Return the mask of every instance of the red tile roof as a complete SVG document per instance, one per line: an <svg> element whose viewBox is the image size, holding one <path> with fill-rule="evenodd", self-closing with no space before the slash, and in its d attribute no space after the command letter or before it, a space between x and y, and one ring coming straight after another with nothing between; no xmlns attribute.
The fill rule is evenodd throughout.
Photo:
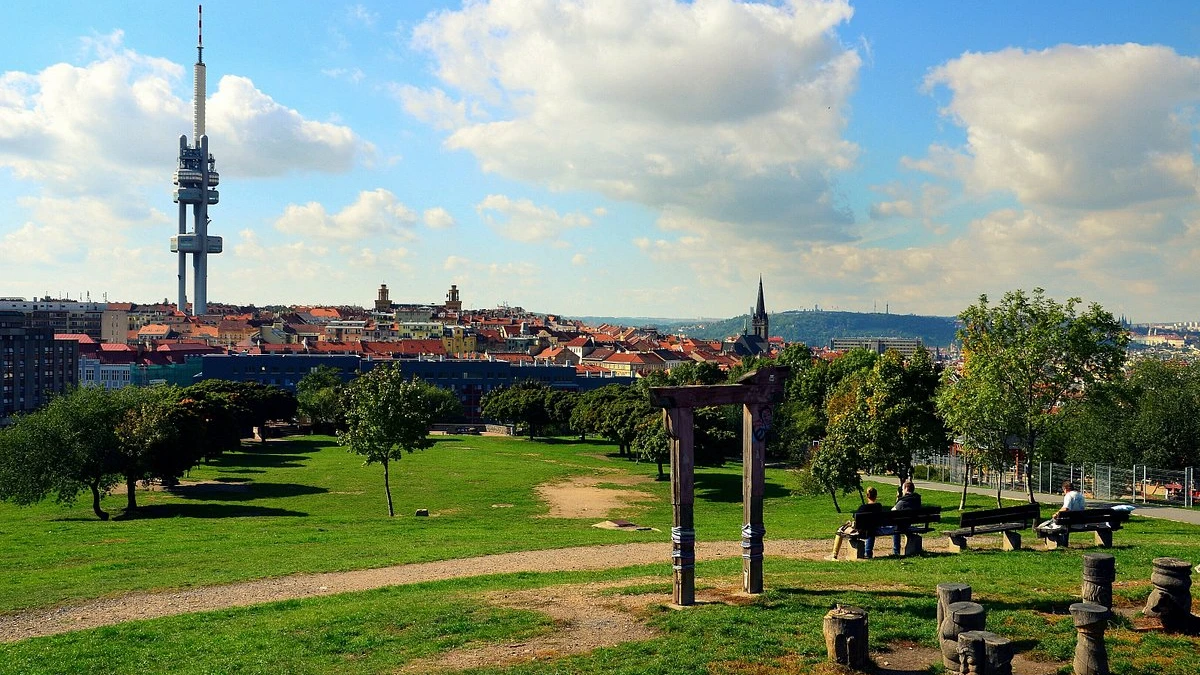
<svg viewBox="0 0 1200 675"><path fill-rule="evenodd" d="M96 344L96 341L87 334L75 333L57 333L53 336L55 340L71 340L76 341L82 345L92 344Z"/></svg>

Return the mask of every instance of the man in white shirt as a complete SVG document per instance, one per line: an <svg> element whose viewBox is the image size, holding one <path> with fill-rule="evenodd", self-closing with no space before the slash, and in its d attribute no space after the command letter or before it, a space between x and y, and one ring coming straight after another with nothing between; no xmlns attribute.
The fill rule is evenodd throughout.
<svg viewBox="0 0 1200 675"><path fill-rule="evenodd" d="M1086 508L1083 494L1075 489L1073 483L1069 481L1065 481L1062 485L1062 489L1064 494L1063 506L1058 512L1060 513L1068 511L1081 511Z"/></svg>

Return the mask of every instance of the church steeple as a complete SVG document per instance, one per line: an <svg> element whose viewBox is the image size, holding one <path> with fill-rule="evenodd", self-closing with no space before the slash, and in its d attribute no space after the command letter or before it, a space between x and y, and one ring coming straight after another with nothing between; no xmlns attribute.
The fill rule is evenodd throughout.
<svg viewBox="0 0 1200 675"><path fill-rule="evenodd" d="M755 310L752 319L752 323L754 334L764 340L767 340L769 336L769 318L765 309L762 278L760 274L757 299Z"/></svg>

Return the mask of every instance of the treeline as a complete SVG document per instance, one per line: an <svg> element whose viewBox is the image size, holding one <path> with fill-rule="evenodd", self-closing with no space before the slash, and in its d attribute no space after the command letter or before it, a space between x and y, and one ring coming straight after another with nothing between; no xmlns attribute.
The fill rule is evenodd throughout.
<svg viewBox="0 0 1200 675"><path fill-rule="evenodd" d="M97 387L77 387L57 397L39 411L17 417L13 425L0 431L0 500L29 505L51 496L60 503L72 503L81 493L90 492L93 511L103 521L110 517L101 507L101 497L123 482L127 491L127 516L137 509L135 487L138 482L157 479L170 486L200 462L240 447L240 441L269 420L293 418L297 400L287 391L277 387L208 379L191 386L126 387L115 391Z"/></svg>
<svg viewBox="0 0 1200 675"><path fill-rule="evenodd" d="M667 447L660 411L649 406L649 386L733 382L746 372L767 365L785 365L790 369L768 439L768 457L801 465L802 484L810 491L825 491L833 498L859 489L861 471L887 471L902 480L912 474L913 457L947 451L953 441L969 465L1009 471L1019 459L1026 475L1035 460L1078 463L1094 462L1128 466L1137 463L1172 469L1200 463L1200 365L1144 359L1126 366L1127 333L1109 311L1073 298L1060 303L1036 289L1031 293L1011 291L995 304L985 296L959 314L957 338L965 355L961 366L944 370L922 349L906 360L894 351L881 356L859 349L829 360L815 359L804 345L790 345L774 359L749 358L727 375L706 364L689 364L649 376L629 386L612 385L580 395L552 390L542 385L525 384L493 392L485 400L484 415L521 426L530 433L597 434L617 443L620 454L657 461L661 475ZM742 414L738 406L696 410L696 462L718 462L738 452Z"/></svg>

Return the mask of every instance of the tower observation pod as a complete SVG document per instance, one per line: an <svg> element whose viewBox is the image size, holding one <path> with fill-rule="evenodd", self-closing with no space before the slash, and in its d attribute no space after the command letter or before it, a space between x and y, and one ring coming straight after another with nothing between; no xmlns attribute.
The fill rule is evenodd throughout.
<svg viewBox="0 0 1200 675"><path fill-rule="evenodd" d="M170 238L170 251L178 255L178 310L186 312L187 300L186 289L187 255L192 254L194 284L193 315L207 314L207 255L221 253L223 249L222 237L208 235L208 206L218 204L219 194L215 188L219 183L219 175L215 170L215 159L209 152L209 140L205 132L205 108L206 90L205 67L202 57L202 7L199 8L197 60L194 66L193 141L190 146L186 135L180 135L178 166L174 174L173 201L179 205L178 234ZM189 205L193 213L193 228L188 230L187 213Z"/></svg>

